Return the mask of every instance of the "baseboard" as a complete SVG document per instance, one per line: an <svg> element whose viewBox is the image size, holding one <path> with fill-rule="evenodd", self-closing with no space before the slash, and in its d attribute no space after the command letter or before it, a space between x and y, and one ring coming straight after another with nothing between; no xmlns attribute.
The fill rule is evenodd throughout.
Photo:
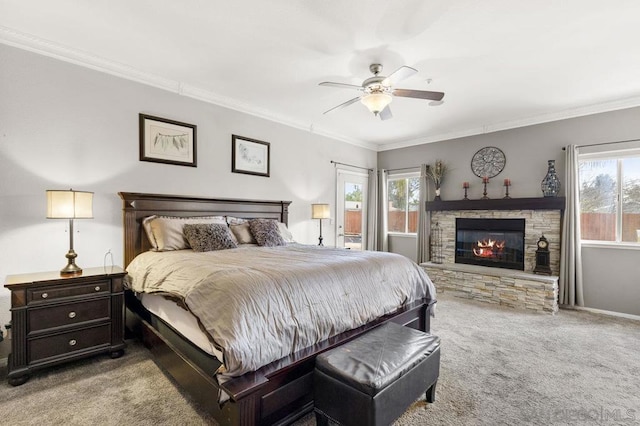
<svg viewBox="0 0 640 426"><path fill-rule="evenodd" d="M566 306L561 305L560 307L564 309L572 309L580 311L584 311L597 314L622 318L638 321L640 321L640 316L612 311L598 309L594 308L575 306L574 307Z"/></svg>

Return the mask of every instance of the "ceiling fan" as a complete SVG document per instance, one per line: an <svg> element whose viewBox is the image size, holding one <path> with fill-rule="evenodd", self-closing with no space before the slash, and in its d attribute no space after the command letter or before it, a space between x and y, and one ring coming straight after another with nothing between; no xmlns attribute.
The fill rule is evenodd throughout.
<svg viewBox="0 0 640 426"><path fill-rule="evenodd" d="M416 69L406 66L402 66L387 77L379 75L383 68L381 64L371 64L369 68L374 76L364 80L360 86L350 84L331 82L321 82L319 85L357 90L363 92L361 96L356 97L345 102L324 112L324 114L346 107L360 100L368 109L383 120L392 119L392 115L389 106L394 96L424 99L439 102L444 97L444 93L439 92L394 88L395 84L417 73Z"/></svg>

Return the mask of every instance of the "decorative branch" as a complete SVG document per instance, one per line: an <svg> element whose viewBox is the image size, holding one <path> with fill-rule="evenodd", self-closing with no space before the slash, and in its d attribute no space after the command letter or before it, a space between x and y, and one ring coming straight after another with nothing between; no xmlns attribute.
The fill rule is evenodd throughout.
<svg viewBox="0 0 640 426"><path fill-rule="evenodd" d="M436 188L440 188L443 182L445 176L448 170L448 168L446 164L440 160L436 160L435 165L433 166L427 164L426 173L427 178L433 181Z"/></svg>

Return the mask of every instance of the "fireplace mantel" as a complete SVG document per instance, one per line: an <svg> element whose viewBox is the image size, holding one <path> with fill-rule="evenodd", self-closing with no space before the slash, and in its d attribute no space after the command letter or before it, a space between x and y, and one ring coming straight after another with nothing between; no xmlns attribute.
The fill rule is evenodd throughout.
<svg viewBox="0 0 640 426"><path fill-rule="evenodd" d="M426 211L441 211L464 210L564 210L566 201L565 197L539 197L537 198L520 198L498 199L459 200L445 201L426 201Z"/></svg>

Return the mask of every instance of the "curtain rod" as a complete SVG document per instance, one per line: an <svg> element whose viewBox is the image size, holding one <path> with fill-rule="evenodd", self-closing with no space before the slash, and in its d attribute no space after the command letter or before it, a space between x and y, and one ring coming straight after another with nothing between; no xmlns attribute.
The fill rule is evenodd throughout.
<svg viewBox="0 0 640 426"><path fill-rule="evenodd" d="M394 169L386 169L387 172L397 171L413 169L420 169L420 166L415 166L413 167L396 168Z"/></svg>
<svg viewBox="0 0 640 426"><path fill-rule="evenodd" d="M359 166L343 163L331 160L330 162L337 165L342 165L355 168L361 169L369 171L373 171L373 169Z"/></svg>
<svg viewBox="0 0 640 426"><path fill-rule="evenodd" d="M592 144L576 145L577 148L581 147L596 146L614 144L639 141L637 140L639 139L630 139L632 140L613 141L609 142L605 142ZM563 147L562 150L566 150L566 147Z"/></svg>

